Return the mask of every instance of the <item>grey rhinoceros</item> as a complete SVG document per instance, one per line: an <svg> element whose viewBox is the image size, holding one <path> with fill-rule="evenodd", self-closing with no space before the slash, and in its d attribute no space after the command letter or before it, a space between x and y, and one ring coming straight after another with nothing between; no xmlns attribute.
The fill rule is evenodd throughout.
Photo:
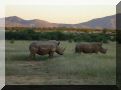
<svg viewBox="0 0 121 90"><path fill-rule="evenodd" d="M65 48L63 48L59 46L60 42L55 40L50 40L48 41L40 41L32 42L29 47L30 55L30 57L35 57L36 54L41 55L47 55L48 53L49 57L53 57L54 52L56 52L58 54L63 55Z"/></svg>
<svg viewBox="0 0 121 90"><path fill-rule="evenodd" d="M56 45L60 45L60 41L54 40L49 40L47 41L36 41L31 43L35 43L42 44L45 43L52 43Z"/></svg>
<svg viewBox="0 0 121 90"><path fill-rule="evenodd" d="M93 42L91 43L77 43L75 47L75 52L78 53L82 53L80 52L87 53L96 53L100 52L104 54L107 52L107 49L106 49L102 47L102 43L100 42Z"/></svg>

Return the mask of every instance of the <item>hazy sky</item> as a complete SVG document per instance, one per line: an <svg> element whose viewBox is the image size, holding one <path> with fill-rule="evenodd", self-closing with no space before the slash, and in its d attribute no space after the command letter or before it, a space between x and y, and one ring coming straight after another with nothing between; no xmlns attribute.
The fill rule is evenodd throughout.
<svg viewBox="0 0 121 90"><path fill-rule="evenodd" d="M90 20L94 18L97 18L112 15L116 13L116 4L121 0L18 0L6 0L6 5L5 16L18 16L25 19L38 19L45 20L50 22L61 23L77 23L84 22Z"/></svg>
<svg viewBox="0 0 121 90"><path fill-rule="evenodd" d="M37 19L46 20L50 22L63 23L78 23L90 20L90 19L106 16L115 14L116 10L115 12L115 6L109 5L13 5L11 6L7 6L6 9L6 16L18 16L25 19Z"/></svg>

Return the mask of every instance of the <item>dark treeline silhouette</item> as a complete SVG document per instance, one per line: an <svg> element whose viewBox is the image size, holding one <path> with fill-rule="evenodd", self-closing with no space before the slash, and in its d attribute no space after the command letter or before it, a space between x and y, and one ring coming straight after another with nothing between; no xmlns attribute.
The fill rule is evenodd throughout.
<svg viewBox="0 0 121 90"><path fill-rule="evenodd" d="M77 42L83 41L90 42L99 42L101 41L105 43L109 41L115 41L116 37L115 33L111 32L110 34L108 31L109 30L103 30L99 33L95 32L96 33L88 32L88 28L86 32L86 29L85 32L81 33L83 32L66 32L62 31L66 28L61 28L61 29L57 31L52 31L52 29L50 33L49 31L47 32L36 32L35 29L31 28L30 29L22 28L22 30L18 30L14 28L14 30L12 27L12 30L6 31L5 36L6 40L51 40L49 39L54 40L52 39L56 40L60 40L72 42L72 41ZM47 29L43 29L41 30L45 30ZM19 29L21 29L20 27Z"/></svg>

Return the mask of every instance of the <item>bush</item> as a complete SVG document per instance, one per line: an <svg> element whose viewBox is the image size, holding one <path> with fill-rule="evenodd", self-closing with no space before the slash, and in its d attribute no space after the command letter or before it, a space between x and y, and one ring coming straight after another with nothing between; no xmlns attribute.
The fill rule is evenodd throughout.
<svg viewBox="0 0 121 90"><path fill-rule="evenodd" d="M71 39L69 39L68 42L71 43L74 41Z"/></svg>
<svg viewBox="0 0 121 90"><path fill-rule="evenodd" d="M101 33L89 33L91 34L87 33L67 33L66 31L66 33L58 31L52 32L36 32L28 30L24 31L8 32L4 33L6 34L5 36L7 40L15 39L16 40L51 40L49 39L56 40L68 40L68 42L73 42L71 41L78 42L98 42L102 41L102 42L106 43L110 40L111 41L115 41L116 37L115 35L112 36L107 34Z"/></svg>
<svg viewBox="0 0 121 90"><path fill-rule="evenodd" d="M15 42L14 39L11 39L10 42L12 44Z"/></svg>

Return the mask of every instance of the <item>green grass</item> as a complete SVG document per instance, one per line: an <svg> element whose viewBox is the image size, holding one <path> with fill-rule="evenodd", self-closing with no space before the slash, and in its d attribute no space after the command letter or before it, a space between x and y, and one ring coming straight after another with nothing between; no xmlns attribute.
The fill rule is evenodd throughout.
<svg viewBox="0 0 121 90"><path fill-rule="evenodd" d="M107 54L100 54L102 53L94 54L78 54L74 53L74 51L75 43L63 42L61 42L61 46L66 47L66 50L63 56L56 54L54 54L54 57L50 59L49 60L48 55L42 56L37 55L36 60L30 60L28 59L29 51L28 49L29 45L32 41L15 41L14 43L10 43L10 41L6 41L6 84L22 84L31 85L29 84L45 85L49 84L54 85L79 85L115 85L116 83L116 43L114 42L110 42L107 44L102 45L109 50L108 51Z"/></svg>

